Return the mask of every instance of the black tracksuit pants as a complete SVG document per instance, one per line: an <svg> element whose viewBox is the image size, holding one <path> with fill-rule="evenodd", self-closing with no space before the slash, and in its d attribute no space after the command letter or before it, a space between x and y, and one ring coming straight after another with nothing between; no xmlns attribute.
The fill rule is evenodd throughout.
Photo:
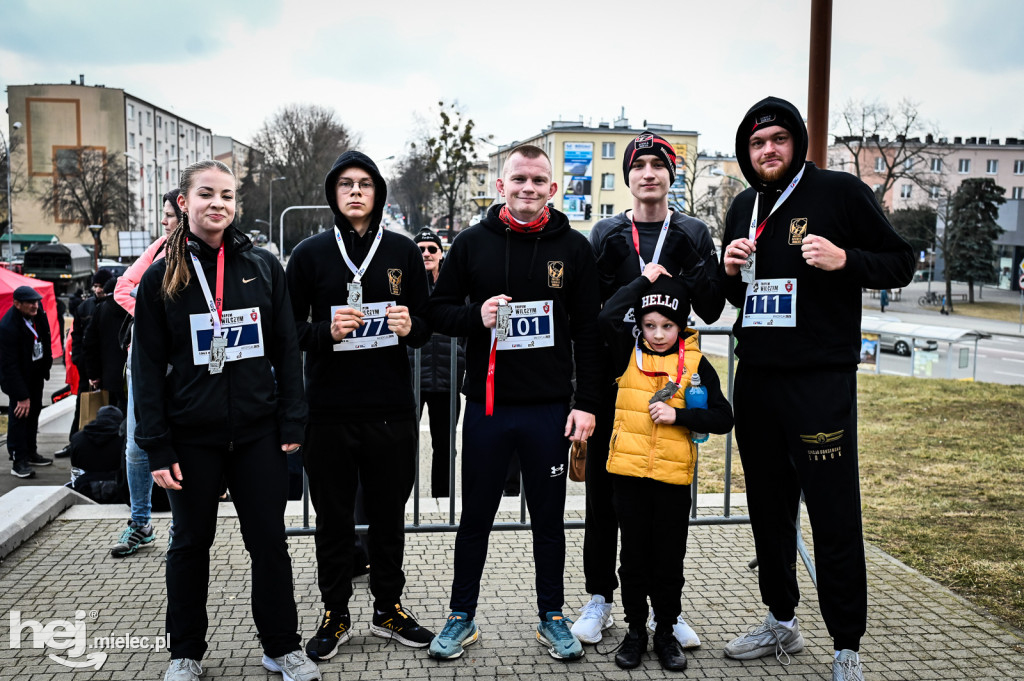
<svg viewBox="0 0 1024 681"><path fill-rule="evenodd" d="M857 445L856 378L855 371L785 371L746 366L741 358L737 370L734 393L735 431L744 471L749 512L755 542L761 597L777 620L790 620L800 599L796 574L796 523L801 490L804 496L813 535L818 596L823 618L836 648L857 650L866 628L867 606L866 562L862 534Z"/></svg>
<svg viewBox="0 0 1024 681"><path fill-rule="evenodd" d="M463 507L455 543L453 584L450 605L452 611L465 612L473 619L478 604L481 580L486 559L490 532L501 500L510 458L515 451L520 455L524 490L532 525L538 613L542 619L547 612L561 611L564 603L564 577L565 549L564 518L569 442L564 433L568 410L567 404L513 405L495 405L492 416L486 416L484 404L467 400L463 429L462 493Z"/></svg>
<svg viewBox="0 0 1024 681"><path fill-rule="evenodd" d="M42 377L28 378L26 381L30 394L29 398L30 408L27 415L19 418L14 413L16 401L11 399L8 412L9 419L7 443L10 459L17 461L25 461L37 454L37 443L38 425L42 407L42 396L44 381Z"/></svg>
<svg viewBox="0 0 1024 681"><path fill-rule="evenodd" d="M685 581L682 568L688 535L691 494L691 485L675 485L651 479L609 474L613 491L612 501L619 521L622 542L620 560L621 600L627 624L642 627L648 615L648 597L660 627L672 628L681 612L681 592Z"/></svg>
<svg viewBox="0 0 1024 681"><path fill-rule="evenodd" d="M425 404L427 409L432 446L431 481L431 497L449 497L451 461L451 428L450 392L421 392L421 411ZM456 398L454 419L457 423L461 411L461 397L456 393Z"/></svg>
<svg viewBox="0 0 1024 681"><path fill-rule="evenodd" d="M400 603L405 584L403 568L405 516L405 505L413 488L415 472L417 424L412 417L397 420L350 423L312 423L308 426L303 460L309 481L310 498L316 512L316 529L315 540L319 586L325 610L347 610L352 593L353 547L355 536L354 512L357 482L362 485L364 506L368 527L365 543L371 567L369 584L376 610L385 611Z"/></svg>
<svg viewBox="0 0 1024 681"><path fill-rule="evenodd" d="M615 574L618 545L619 524L612 498L612 476L606 469L610 440L614 424L615 404L617 389L613 383L608 391L601 396L600 412L596 415L594 432L588 440L585 489L586 508L583 559L586 593L602 595L609 604L614 601L614 592L620 586Z"/></svg>
<svg viewBox="0 0 1024 681"><path fill-rule="evenodd" d="M271 657L279 657L300 648L291 566L285 532L284 516L288 489L287 458L281 450L278 435L274 433L249 443L235 444L232 452L226 447L183 445L175 447L182 475L182 490L167 490L173 515L174 537L168 552L166 569L167 601L166 625L172 659L185 658L201 660L207 649L206 636L209 623L206 606L210 579L210 551L216 531L219 498L226 480L237 512L244 544L250 556L252 585L251 604L253 616L264 652Z"/></svg>

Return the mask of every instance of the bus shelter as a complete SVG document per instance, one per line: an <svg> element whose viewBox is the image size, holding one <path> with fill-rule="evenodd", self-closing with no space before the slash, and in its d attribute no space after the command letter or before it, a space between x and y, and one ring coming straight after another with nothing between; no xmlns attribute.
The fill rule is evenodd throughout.
<svg viewBox="0 0 1024 681"><path fill-rule="evenodd" d="M975 380L977 367L977 344L979 339L987 337L985 333L973 330L942 326L909 323L890 318L864 317L862 321L862 343L860 367L862 371L927 378L942 378L964 380Z"/></svg>

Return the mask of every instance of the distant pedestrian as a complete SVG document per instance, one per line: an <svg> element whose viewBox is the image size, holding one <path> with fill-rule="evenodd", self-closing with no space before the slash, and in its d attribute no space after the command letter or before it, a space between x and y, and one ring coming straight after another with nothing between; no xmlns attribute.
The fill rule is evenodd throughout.
<svg viewBox="0 0 1024 681"><path fill-rule="evenodd" d="M37 451L38 420L42 407L43 385L49 377L52 360L49 322L44 312L40 307L41 295L29 286L19 286L13 293L13 305L0 320L0 388L10 398L7 445L10 457L13 461L11 474L20 478L30 478L36 475L31 466L43 466L52 464L52 459L40 456Z"/></svg>
<svg viewBox="0 0 1024 681"><path fill-rule="evenodd" d="M882 289L880 292L880 309L883 314L889 303L889 289Z"/></svg>
<svg viewBox="0 0 1024 681"><path fill-rule="evenodd" d="M123 308L116 304L112 295L117 283L117 276L108 280L104 286L104 297L99 300L85 334L84 339L87 374L90 390L105 390L108 395L108 404L116 407L123 413L126 408L127 402L124 386L124 372L128 354L121 346L119 337L121 328L127 313Z"/></svg>

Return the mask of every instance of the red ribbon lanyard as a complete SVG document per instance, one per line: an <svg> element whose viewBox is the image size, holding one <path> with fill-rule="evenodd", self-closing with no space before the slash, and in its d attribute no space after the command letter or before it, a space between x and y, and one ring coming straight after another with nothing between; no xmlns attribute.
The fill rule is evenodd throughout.
<svg viewBox="0 0 1024 681"><path fill-rule="evenodd" d="M488 369L487 374L485 392L485 415L489 416L493 414L494 398L494 380L497 340L493 339L489 355Z"/></svg>
<svg viewBox="0 0 1024 681"><path fill-rule="evenodd" d="M650 377L670 376L667 372L658 371L652 372L647 371L642 368L642 351L640 347L641 338L638 338L636 344L636 356L637 366L641 373ZM685 370L685 344L681 338L679 341L677 372L675 383L678 385Z"/></svg>
<svg viewBox="0 0 1024 681"><path fill-rule="evenodd" d="M222 243L218 253L217 263L215 304L217 309L218 318L222 321L223 296L224 268L225 249Z"/></svg>

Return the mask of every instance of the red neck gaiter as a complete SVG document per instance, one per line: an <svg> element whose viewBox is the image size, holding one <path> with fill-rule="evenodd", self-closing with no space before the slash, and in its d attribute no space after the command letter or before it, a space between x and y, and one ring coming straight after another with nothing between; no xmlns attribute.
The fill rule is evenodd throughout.
<svg viewBox="0 0 1024 681"><path fill-rule="evenodd" d="M507 205L503 205L499 212L499 219L513 230L522 233L531 233L540 231L546 225L550 218L550 212L549 207L545 206L542 213L538 218L531 222L524 224L518 223L510 214Z"/></svg>

